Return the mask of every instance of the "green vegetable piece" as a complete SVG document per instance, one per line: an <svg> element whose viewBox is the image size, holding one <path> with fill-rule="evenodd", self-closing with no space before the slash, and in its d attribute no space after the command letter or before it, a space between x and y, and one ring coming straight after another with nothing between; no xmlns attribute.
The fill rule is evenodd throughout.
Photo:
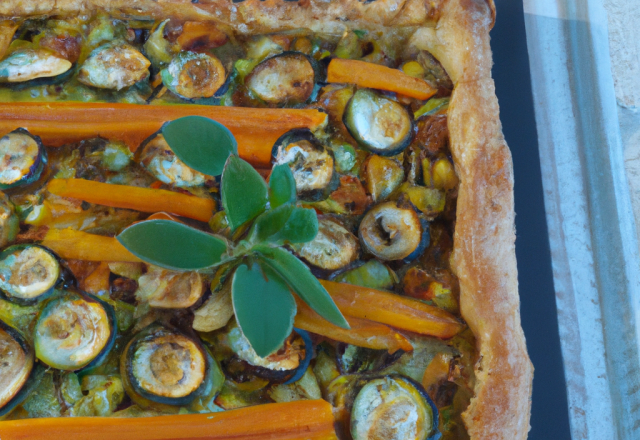
<svg viewBox="0 0 640 440"><path fill-rule="evenodd" d="M63 374L60 380L60 395L64 401L66 407L71 406L84 397L83 396L82 390L78 376L72 372L67 373Z"/></svg>
<svg viewBox="0 0 640 440"><path fill-rule="evenodd" d="M227 219L232 231L255 218L265 209L267 202L267 195L268 191L266 183L260 175L250 164L236 156L232 155L228 159L223 171L221 187L221 192L222 204L227 215Z"/></svg>
<svg viewBox="0 0 640 440"><path fill-rule="evenodd" d="M237 154L237 142L229 130L223 125L208 118L197 116L186 116L165 124L162 129L162 133L169 146L176 156L191 168L204 174L212 176L219 176L223 171L225 163L230 155Z"/></svg>
<svg viewBox="0 0 640 440"><path fill-rule="evenodd" d="M102 161L104 165L108 170L116 172L121 171L128 166L133 155L127 145L122 142L114 142L116 141L107 143L104 150Z"/></svg>
<svg viewBox="0 0 640 440"><path fill-rule="evenodd" d="M110 416L124 399L125 393L122 381L119 376L111 376L94 375L90 376L85 376L82 381L82 390L89 393L75 403L69 411L71 416Z"/></svg>
<svg viewBox="0 0 640 440"><path fill-rule="evenodd" d="M316 236L318 232L318 226L317 215L313 209L298 208L287 204L261 214L257 219L250 235L252 243L266 242L277 245L281 245L287 243L304 243L313 240Z"/></svg>
<svg viewBox="0 0 640 440"><path fill-rule="evenodd" d="M269 247L265 245L260 245L253 247L263 263L274 270L289 286L300 298L325 319L332 323L346 329L350 329L349 325L340 311L337 307L328 293L315 276L311 272L307 266L290 253L282 249Z"/></svg>
<svg viewBox="0 0 640 440"><path fill-rule="evenodd" d="M236 270L233 278L232 287L233 304L237 321L243 333L249 341L252 347L260 357L266 357L279 349L290 334L293 327L293 320L297 309L294 299L286 283L273 271L268 267L260 267L257 263L250 266L242 265Z"/></svg>
<svg viewBox="0 0 640 440"><path fill-rule="evenodd" d="M226 240L195 229L181 223L165 220L151 220L134 224L123 231L117 236L118 241L124 245L128 250L146 262L170 269L177 270L196 270L214 266L222 261L223 256L227 250Z"/></svg>
<svg viewBox="0 0 640 440"><path fill-rule="evenodd" d="M389 290L393 288L396 281L396 276L388 267L376 259L373 259L358 267L347 271L337 276L334 281L376 289L385 289Z"/></svg>
<svg viewBox="0 0 640 440"><path fill-rule="evenodd" d="M351 145L347 144L342 144L332 149L333 150L336 168L337 171L341 173L346 173L352 170L357 163L357 159L355 149Z"/></svg>
<svg viewBox="0 0 640 440"><path fill-rule="evenodd" d="M419 109L414 113L414 118L416 119L422 116L428 116L434 114L443 109L448 108L450 98L446 97L444 98L434 98L429 100Z"/></svg>
<svg viewBox="0 0 640 440"><path fill-rule="evenodd" d="M287 163L274 166L269 181L269 198L271 209L289 203L295 203L296 199L296 183L290 168Z"/></svg>
<svg viewBox="0 0 640 440"><path fill-rule="evenodd" d="M28 413L30 418L56 417L60 417L62 412L62 408L58 400L53 375L53 371L48 371L35 389L22 405L23 409Z"/></svg>

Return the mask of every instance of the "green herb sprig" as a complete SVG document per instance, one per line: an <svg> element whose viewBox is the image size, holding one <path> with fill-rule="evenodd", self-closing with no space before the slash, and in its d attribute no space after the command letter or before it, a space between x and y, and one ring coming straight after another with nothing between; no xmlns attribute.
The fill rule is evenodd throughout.
<svg viewBox="0 0 640 440"><path fill-rule="evenodd" d="M204 232L181 223L165 220L153 220L137 223L125 229L117 238L131 252L146 262L173 270L203 270L227 264L236 269L231 279L233 305L237 322L258 356L265 357L279 349L291 332L297 308L292 292L296 294L322 317L335 325L348 329L349 325L326 290L305 264L282 246L289 244L303 243L313 240L318 232L318 220L314 210L303 208L297 204L295 181L288 165L284 164L274 167L268 185L259 173L248 163L238 157L237 144L232 134L222 125L205 117L190 116L171 121L161 131L174 154L188 166L210 176L221 176L221 200L231 231L246 230L238 242L234 243L222 237Z"/></svg>

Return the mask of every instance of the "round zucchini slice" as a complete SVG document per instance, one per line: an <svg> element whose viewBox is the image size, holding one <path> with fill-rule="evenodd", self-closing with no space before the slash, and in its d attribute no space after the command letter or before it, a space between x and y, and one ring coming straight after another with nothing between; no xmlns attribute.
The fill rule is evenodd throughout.
<svg viewBox="0 0 640 440"><path fill-rule="evenodd" d="M369 89L359 89L354 94L347 105L343 117L343 122L354 139L364 148L376 154L383 156L395 156L409 146L414 136L414 124L413 119L405 107L395 101Z"/></svg>
<svg viewBox="0 0 640 440"><path fill-rule="evenodd" d="M113 42L104 44L93 50L80 69L77 78L82 84L103 89L120 90L131 86L142 80L146 79L149 75L150 61L131 45L122 43Z"/></svg>
<svg viewBox="0 0 640 440"><path fill-rule="evenodd" d="M112 307L106 303L91 295L77 292L65 291L59 296L54 297L47 301L37 320L34 337L36 357L44 363L52 367L62 370L73 371L98 365L103 360L114 345L116 335L115 320L115 313Z"/></svg>
<svg viewBox="0 0 640 440"><path fill-rule="evenodd" d="M141 163L152 175L163 183L173 185L177 187L185 188L203 185L207 181L207 176L189 167L173 153L163 135L158 133L149 138L143 145L139 158Z"/></svg>
<svg viewBox="0 0 640 440"><path fill-rule="evenodd" d="M248 376L253 376L268 380L275 383L291 383L301 378L309 365L314 352L312 342L307 332L302 330L296 329L286 341L281 349L265 358L259 357L255 352L238 326L234 325L228 333L228 341L231 349L236 356L223 362L226 373L237 382L243 382L248 380Z"/></svg>
<svg viewBox="0 0 640 440"><path fill-rule="evenodd" d="M438 429L438 413L437 409L421 385L407 378L400 376L385 376L368 381L360 390L353 404L350 427L353 440L437 440L440 436Z"/></svg>
<svg viewBox="0 0 640 440"><path fill-rule="evenodd" d="M201 343L179 332L154 323L140 332L129 342L121 357L120 368L126 391L137 404L145 408L163 408L187 405L211 387L210 369L219 367Z"/></svg>
<svg viewBox="0 0 640 440"><path fill-rule="evenodd" d="M315 238L311 241L295 246L296 253L311 264L325 270L336 270L344 267L356 260L358 258L359 250L358 240L355 236L340 224L327 217L322 217L318 219L318 232Z"/></svg>
<svg viewBox="0 0 640 440"><path fill-rule="evenodd" d="M1 321L0 322L0 417L7 413L17 405L15 401L16 397L27 382L33 370L35 358L33 350L19 332ZM8 408L9 403L12 407Z"/></svg>
<svg viewBox="0 0 640 440"><path fill-rule="evenodd" d="M31 135L28 131L22 128L18 128L0 139L0 190L26 185L35 181L39 178L47 162L47 156L46 151L39 137Z"/></svg>
<svg viewBox="0 0 640 440"><path fill-rule="evenodd" d="M305 198L312 198L316 195L325 193L331 186L334 176L334 160L325 147L318 142L310 131L305 129L297 129L289 132L282 136L276 143L273 149L274 165L288 163L295 180L297 193Z"/></svg>
<svg viewBox="0 0 640 440"><path fill-rule="evenodd" d="M53 291L60 277L60 265L56 257L44 247L33 244L23 244L8 247L0 253L0 295L9 301L22 305L31 305L44 299Z"/></svg>
<svg viewBox="0 0 640 440"><path fill-rule="evenodd" d="M16 50L0 62L0 83L20 83L30 81L41 78L50 78L59 76L69 71L73 64L55 52L41 48L37 49L25 48Z"/></svg>
<svg viewBox="0 0 640 440"><path fill-rule="evenodd" d="M409 262L425 250L429 243L429 235L428 228L423 227L422 221L414 210L409 207L400 207L394 202L386 202L376 206L367 213L360 224L359 231L360 239L365 250L382 260L388 261L405 259Z"/></svg>
<svg viewBox="0 0 640 440"><path fill-rule="evenodd" d="M202 53L191 52L185 51L178 54L165 69L161 71L161 75L163 83L169 90L178 95L188 99L205 98L211 98L225 82L225 70L223 65L215 56Z"/></svg>
<svg viewBox="0 0 640 440"><path fill-rule="evenodd" d="M285 52L266 59L255 67L245 80L245 85L253 95L269 105L276 106L293 106L305 103L311 98L315 87L317 70L314 63L307 55L297 52Z"/></svg>

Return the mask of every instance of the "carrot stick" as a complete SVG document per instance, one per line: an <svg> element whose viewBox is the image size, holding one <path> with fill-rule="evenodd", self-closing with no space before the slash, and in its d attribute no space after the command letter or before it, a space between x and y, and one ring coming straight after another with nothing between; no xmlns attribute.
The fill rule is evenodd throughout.
<svg viewBox="0 0 640 440"><path fill-rule="evenodd" d="M115 237L109 237L78 231L71 229L55 229L53 228L48 230L41 244L50 249L64 259L73 259L89 261L124 262L141 262L141 260L129 252L123 245L119 243Z"/></svg>
<svg viewBox="0 0 640 440"><path fill-rule="evenodd" d="M46 146L59 146L99 135L112 140L120 140L126 142L132 150L136 149L142 141L160 129L163 123L188 115L197 115L211 118L226 126L236 138L240 156L255 165L266 166L270 164L272 147L276 140L285 133L295 128L307 128L314 130L326 122L326 114L316 110L298 109L265 109L194 105L144 105L113 103L39 102L24 102L20 103L0 103L0 137L20 126L41 137Z"/></svg>
<svg viewBox="0 0 640 440"><path fill-rule="evenodd" d="M348 316L366 319L417 333L444 338L450 338L463 329L463 325L451 314L441 309L404 296L369 288L323 280L319 281L325 287L342 313Z"/></svg>
<svg viewBox="0 0 640 440"><path fill-rule="evenodd" d="M326 337L343 342L362 347L374 349L384 349L391 353L398 351L396 350L412 351L413 348L410 342L402 335L396 332L387 326L363 319L351 317L346 318L351 328L347 330L334 325L324 319L303 302L296 298L297 306L297 312L294 323L295 327Z"/></svg>
<svg viewBox="0 0 640 440"><path fill-rule="evenodd" d="M395 92L403 95L423 100L427 99L435 94L437 90L433 88L424 80L410 76L399 70L376 64L357 60L352 60L335 58L329 63L327 80L331 83L351 83L359 86Z"/></svg>
<svg viewBox="0 0 640 440"><path fill-rule="evenodd" d="M120 208L125 208L145 212L153 212L163 211L205 222L209 220L213 214L215 207L215 200L159 189L143 188L131 186L110 184L80 179L52 179L47 186L49 192L59 196L79 199L91 203Z"/></svg>
<svg viewBox="0 0 640 440"><path fill-rule="evenodd" d="M337 440L334 428L334 420L331 405L323 400L304 400L294 402L265 404L216 413L176 415L142 418L71 417L53 418L41 418L0 422L0 430L3 440L38 440L44 438L48 440L84 440L88 438L95 440L184 440L188 439L213 440Z"/></svg>

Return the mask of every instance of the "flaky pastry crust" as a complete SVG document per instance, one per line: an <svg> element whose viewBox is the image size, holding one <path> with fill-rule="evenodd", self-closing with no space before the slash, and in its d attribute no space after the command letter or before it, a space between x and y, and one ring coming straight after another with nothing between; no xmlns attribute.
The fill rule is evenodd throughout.
<svg viewBox="0 0 640 440"><path fill-rule="evenodd" d="M448 113L448 125L451 149L460 181L452 265L460 281L461 312L477 339L479 358L476 367L475 395L463 416L472 440L525 440L529 430L530 404L533 368L527 354L524 336L520 322L515 245L512 159L503 136L491 72L492 61L488 34L496 15L493 0L379 0L368 3L355 0L301 0L297 2L278 0L250 0L234 3L230 0L3 0L0 4L0 16L9 17L77 14L102 9L119 16L161 18L175 16L187 20L213 21L244 34L260 33L304 27L320 32L340 34L348 27L393 31L396 37L406 40L408 50L423 49L432 53L443 65L455 85Z"/></svg>

